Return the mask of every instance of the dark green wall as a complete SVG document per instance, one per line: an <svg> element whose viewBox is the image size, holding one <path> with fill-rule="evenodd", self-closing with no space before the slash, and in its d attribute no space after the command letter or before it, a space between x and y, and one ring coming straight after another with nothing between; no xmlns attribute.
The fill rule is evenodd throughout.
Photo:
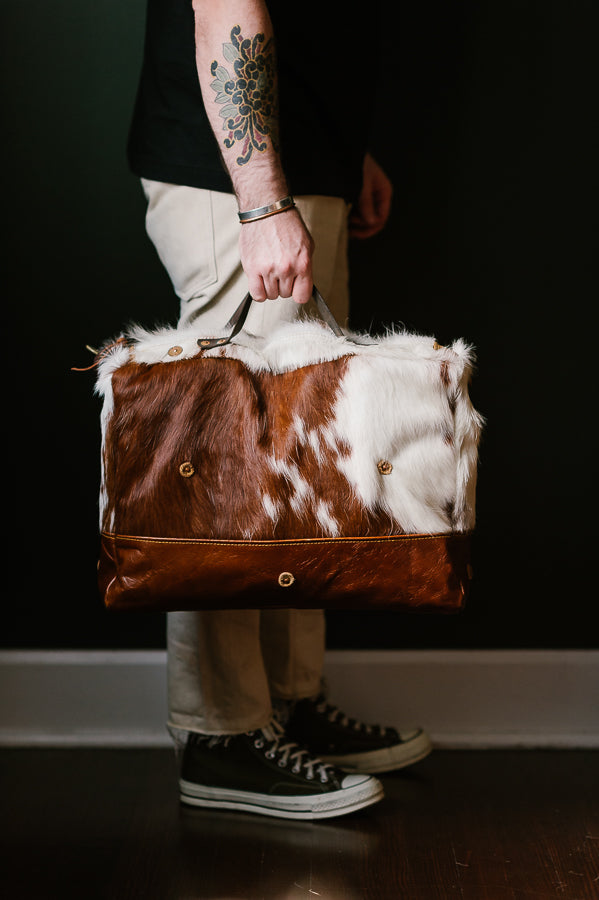
<svg viewBox="0 0 599 900"><path fill-rule="evenodd" d="M397 320L446 342L461 335L477 346L479 364L472 397L488 421L482 445L473 595L465 614L449 619L391 615L337 614L328 618L331 647L595 647L597 639L591 623L596 594L591 527L595 502L594 421L596 270L596 146L591 126L596 118L596 32L591 3L500 0L450 4L439 1L403 7L393 2L385 31L382 75L371 79L377 106L373 146L395 183L395 210L385 235L351 248L354 325L376 329ZM144 232L142 192L126 167L124 150L142 46L144 6L142 0L102 0L93 4L6 0L2 15L4 221L7 229L3 293L8 320L5 338L8 455L4 513L10 538L5 579L3 647L162 647L164 619L105 614L96 593L99 403L93 396L93 375L69 371L91 361L83 345L104 341L132 319L148 325L175 321L178 305ZM370 78L370 46L362 61L359 48L347 48L357 76Z"/></svg>

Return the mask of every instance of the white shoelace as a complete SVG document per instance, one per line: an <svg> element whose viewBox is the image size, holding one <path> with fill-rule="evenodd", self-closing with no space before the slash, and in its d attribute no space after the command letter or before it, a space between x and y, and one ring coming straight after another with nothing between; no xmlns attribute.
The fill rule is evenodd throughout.
<svg viewBox="0 0 599 900"><path fill-rule="evenodd" d="M284 729L274 717L269 724L259 732L262 736L255 739L255 746L259 749L269 744L265 754L266 758L273 759L279 757L278 763L282 768L287 766L289 762L293 762L292 772L298 775L303 767L306 771L306 778L311 781L315 776L315 769L322 783L327 783L333 767L319 759L311 756L308 750L304 749L294 742L280 743L285 737Z"/></svg>
<svg viewBox="0 0 599 900"><path fill-rule="evenodd" d="M368 734L372 734L375 727L381 736L386 735L387 729L380 725L374 726L363 723L359 720L350 718L337 707L330 704L324 699L316 705L316 709L319 714L327 715L328 720L332 723L339 722L344 727L351 727L357 731L362 731Z"/></svg>

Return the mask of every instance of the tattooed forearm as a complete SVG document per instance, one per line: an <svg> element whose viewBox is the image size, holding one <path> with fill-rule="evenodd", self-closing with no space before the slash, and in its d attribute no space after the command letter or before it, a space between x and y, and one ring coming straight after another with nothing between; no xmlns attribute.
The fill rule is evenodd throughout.
<svg viewBox="0 0 599 900"><path fill-rule="evenodd" d="M223 105L219 115L224 119L223 130L228 133L224 140L224 146L229 149L238 144L237 165L242 166L248 163L254 151L263 152L271 146L278 154L278 121L275 54L272 37L265 41L265 35L257 32L252 39L242 37L240 26L235 26L230 33L231 42L223 45L223 54L226 61L232 64L232 73L215 59L211 65L211 73L214 78L211 87L216 92L215 103Z"/></svg>

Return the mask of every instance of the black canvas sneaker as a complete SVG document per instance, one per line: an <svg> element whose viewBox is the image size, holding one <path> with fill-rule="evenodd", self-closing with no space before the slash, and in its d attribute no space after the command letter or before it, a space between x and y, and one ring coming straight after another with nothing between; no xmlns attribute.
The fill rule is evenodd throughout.
<svg viewBox="0 0 599 900"><path fill-rule="evenodd" d="M180 798L183 803L196 806L245 811L289 819L317 819L343 815L374 804L383 798L383 787L377 779L368 775L349 775L313 756L305 749L290 740L281 726L275 720L267 727L247 734L209 737L193 734L189 735L183 755L180 782Z"/></svg>
<svg viewBox="0 0 599 900"><path fill-rule="evenodd" d="M285 726L287 737L309 748L310 752L316 754L324 761L332 764L347 772L360 773L380 773L399 769L417 762L427 756L433 750L430 738L421 728L399 731L377 725L366 725L355 719L350 718L326 700L325 695L316 698L297 701L289 706Z"/></svg>

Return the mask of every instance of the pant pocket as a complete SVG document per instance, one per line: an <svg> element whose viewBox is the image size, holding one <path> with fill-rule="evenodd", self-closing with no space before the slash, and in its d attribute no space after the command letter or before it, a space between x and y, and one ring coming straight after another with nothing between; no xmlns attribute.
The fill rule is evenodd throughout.
<svg viewBox="0 0 599 900"><path fill-rule="evenodd" d="M145 224L147 233L172 282L175 292L182 301L187 301L215 283L217 278L214 226L211 191L142 179L142 186L148 202Z"/></svg>

